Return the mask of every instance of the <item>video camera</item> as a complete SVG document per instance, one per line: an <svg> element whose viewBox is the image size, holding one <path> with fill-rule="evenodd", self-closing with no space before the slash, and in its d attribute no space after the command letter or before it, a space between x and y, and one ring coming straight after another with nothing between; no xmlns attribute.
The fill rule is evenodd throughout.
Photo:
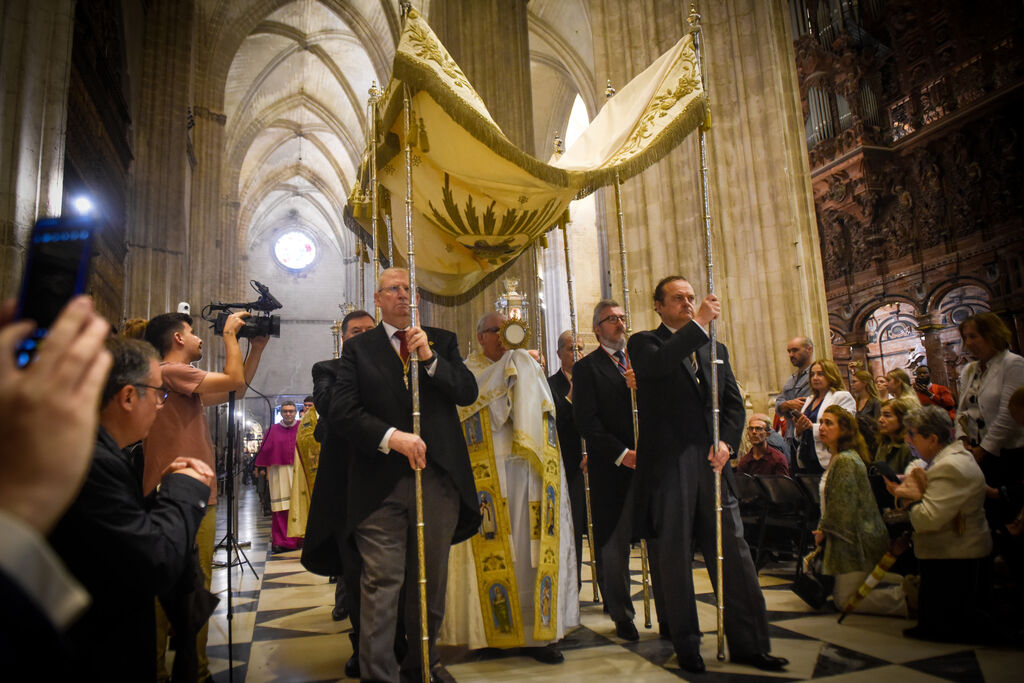
<svg viewBox="0 0 1024 683"><path fill-rule="evenodd" d="M280 315L270 315L270 311L284 307L271 293L267 286L255 280L251 280L250 284L259 295L257 301L242 303L228 303L214 302L207 305L203 311L203 319L213 324L214 335L222 336L225 323L230 314L231 309L243 309L253 313L236 335L240 338L250 338L262 336L268 336L280 337ZM219 311L214 319L210 317L214 311Z"/></svg>

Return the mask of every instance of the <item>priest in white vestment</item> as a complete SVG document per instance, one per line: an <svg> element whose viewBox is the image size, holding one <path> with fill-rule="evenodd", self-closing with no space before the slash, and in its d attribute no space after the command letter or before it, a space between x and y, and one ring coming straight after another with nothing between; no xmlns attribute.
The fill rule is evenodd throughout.
<svg viewBox="0 0 1024 683"><path fill-rule="evenodd" d="M523 652L544 663L560 663L564 658L553 644L580 623L575 549L567 485L558 448L554 404L542 368L526 350L505 350L498 334L504 318L493 312L480 319L477 336L484 352L470 354L465 363L478 379L479 399L471 406L460 409L484 524L470 542L453 546L450 551L446 612L438 642L469 647L523 648Z"/></svg>

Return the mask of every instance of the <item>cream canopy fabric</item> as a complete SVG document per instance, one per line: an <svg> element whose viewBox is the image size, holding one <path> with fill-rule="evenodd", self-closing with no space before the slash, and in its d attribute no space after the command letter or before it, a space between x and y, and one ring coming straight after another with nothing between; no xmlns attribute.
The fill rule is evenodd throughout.
<svg viewBox="0 0 1024 683"><path fill-rule="evenodd" d="M506 138L467 79L418 12L410 10L395 58L393 76L381 98L381 135L376 145L380 214L392 219L396 266L404 263L407 248L405 221L406 172L403 97L407 85L414 119L409 138L412 149L412 221L416 249L417 283L436 301L452 305L469 299L501 273L530 244L561 222L571 201L619 178L624 180L659 160L698 125L706 122L708 109L690 33L685 36L607 103L574 145L560 158L547 164L520 150ZM348 204L347 219L357 218L367 242L370 228L368 154ZM378 250L383 243L383 220L378 221Z"/></svg>

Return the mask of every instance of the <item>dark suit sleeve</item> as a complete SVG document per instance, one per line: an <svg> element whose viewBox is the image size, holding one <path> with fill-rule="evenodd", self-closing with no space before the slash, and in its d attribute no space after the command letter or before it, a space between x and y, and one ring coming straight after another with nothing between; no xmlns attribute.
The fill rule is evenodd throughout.
<svg viewBox="0 0 1024 683"><path fill-rule="evenodd" d="M606 429L599 416L599 395L596 375L592 363L580 361L575 365L573 375L573 417L578 430L587 442L589 452L594 455L602 454L613 462L628 446L622 442Z"/></svg>
<svg viewBox="0 0 1024 683"><path fill-rule="evenodd" d="M478 387L474 376L465 365L460 356L456 334L439 334L432 329L428 334L428 340L432 331L438 338L433 340L435 344L435 351L437 355L436 366L432 377L424 371L421 377L430 382L457 405L464 406L471 405L478 397Z"/></svg>
<svg viewBox="0 0 1024 683"><path fill-rule="evenodd" d="M653 332L645 332L631 336L628 343L629 358L638 382L646 378L661 378L669 375L685 360L699 348L708 342L708 336L696 322L692 321L671 335L663 345L659 343Z"/></svg>
<svg viewBox="0 0 1024 683"><path fill-rule="evenodd" d="M209 489L205 484L184 474L171 474L164 477L158 490L145 499L145 508L140 505L138 496L132 494L137 485L131 478L130 468L109 458L97 457L71 514L87 515L98 537L115 539L115 547L103 549L132 569L128 572L155 594L171 588L182 573L190 556L197 530L205 512Z"/></svg>
<svg viewBox="0 0 1024 683"><path fill-rule="evenodd" d="M336 376L334 368L335 362L329 360L315 363L311 371L313 386L314 405L319 415L328 415L330 411L331 388L335 382Z"/></svg>
<svg viewBox="0 0 1024 683"><path fill-rule="evenodd" d="M338 367L337 375L330 401L329 425L332 433L345 434L348 443L358 452L372 452L377 450L385 434L392 425L367 411L362 402L359 369L360 359L356 343L348 343L343 348ZM366 391L374 390L367 386ZM380 390L387 390L381 386Z"/></svg>
<svg viewBox="0 0 1024 683"><path fill-rule="evenodd" d="M743 431L745 419L745 406L729 361L728 351L724 345L718 344L718 359L723 361L720 365L720 380L719 384L721 395L719 400L720 416L720 434L721 440L728 444L734 452L738 451Z"/></svg>

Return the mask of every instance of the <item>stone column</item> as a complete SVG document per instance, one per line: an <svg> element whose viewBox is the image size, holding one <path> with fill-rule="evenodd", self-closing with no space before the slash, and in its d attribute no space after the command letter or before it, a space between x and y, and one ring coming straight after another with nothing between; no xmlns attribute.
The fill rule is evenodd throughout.
<svg viewBox="0 0 1024 683"><path fill-rule="evenodd" d="M764 410L791 372L783 347L791 336L808 335L824 356L830 346L823 278L793 51L786 25L785 3L754 0L702 3L706 72L713 113L713 127L708 136L716 289L724 304L719 336L729 347L732 366L756 410ZM650 303L654 284L665 275L682 274L692 281L699 297L706 293L706 266L701 209L697 139L696 132L660 162L624 184L622 191L635 330L652 328L658 323ZM589 6L594 35L596 83L603 89L607 79L620 88L676 42L685 31L688 4L672 0L591 0ZM617 253L616 231L609 224L607 251ZM612 283L619 280L617 259L611 257ZM611 188L604 190L606 206L613 206Z"/></svg>
<svg viewBox="0 0 1024 683"><path fill-rule="evenodd" d="M926 363L930 370L932 382L948 387L956 385L957 379L948 375L940 333L943 328L939 311L932 311L917 317L917 326L922 338L922 343L926 353Z"/></svg>
<svg viewBox="0 0 1024 683"><path fill-rule="evenodd" d="M429 8L428 21L442 43L462 69L486 105L492 117L509 139L525 151L533 153L534 141L527 16L527 0L431 0ZM494 302L503 288L499 279L470 302L458 307L424 306L424 320L432 324L457 331L464 352L470 339L475 346L475 324L480 315L494 309ZM532 308L537 302L536 276L530 248L509 269L508 274L518 277Z"/></svg>
<svg viewBox="0 0 1024 683"><path fill-rule="evenodd" d="M17 296L27 243L32 226L39 216L60 215L62 205L67 109L75 0L5 0L0 15L4 19L0 31L0 140L0 227L0 299Z"/></svg>

